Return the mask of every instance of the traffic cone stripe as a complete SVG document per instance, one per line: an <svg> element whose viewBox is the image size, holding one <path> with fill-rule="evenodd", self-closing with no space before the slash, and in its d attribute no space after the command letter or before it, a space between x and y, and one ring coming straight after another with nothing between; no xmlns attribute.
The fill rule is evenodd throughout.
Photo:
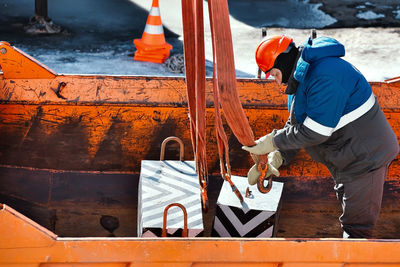
<svg viewBox="0 0 400 267"><path fill-rule="evenodd" d="M146 24L155 25L162 25L161 18L160 16L148 16L148 18Z"/></svg>
<svg viewBox="0 0 400 267"><path fill-rule="evenodd" d="M169 47L165 45L166 44L165 40L164 35L159 35L149 34L145 32L144 34L143 32L143 39L147 42L144 42L138 43L138 46L142 49L146 50L153 49L157 49L167 47ZM152 45L154 44L163 44L163 45ZM144 43L143 44L143 45L140 44Z"/></svg>
<svg viewBox="0 0 400 267"><path fill-rule="evenodd" d="M163 34L163 29L162 25L154 25L146 24L144 31L145 33L152 34Z"/></svg>
<svg viewBox="0 0 400 267"><path fill-rule="evenodd" d="M152 7L149 14L151 16L160 16L160 9L157 7Z"/></svg>

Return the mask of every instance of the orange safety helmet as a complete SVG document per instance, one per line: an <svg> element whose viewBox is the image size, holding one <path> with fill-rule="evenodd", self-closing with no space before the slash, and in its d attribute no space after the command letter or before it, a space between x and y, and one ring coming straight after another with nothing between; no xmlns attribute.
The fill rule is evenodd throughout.
<svg viewBox="0 0 400 267"><path fill-rule="evenodd" d="M257 64L262 71L266 73L266 78L270 77L269 71L273 68L275 61L279 54L283 53L288 49L290 44L294 41L292 38L283 35L281 36L270 36L263 39L258 46L255 53L255 56Z"/></svg>

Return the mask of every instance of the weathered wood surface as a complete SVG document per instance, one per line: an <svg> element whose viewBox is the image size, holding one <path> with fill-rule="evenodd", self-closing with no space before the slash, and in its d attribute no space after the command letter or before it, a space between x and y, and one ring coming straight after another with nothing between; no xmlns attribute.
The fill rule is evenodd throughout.
<svg viewBox="0 0 400 267"><path fill-rule="evenodd" d="M58 76L54 79L25 80L21 79L7 80L0 76L0 200L21 211L62 236L107 236L107 232L99 224L100 215L112 215L119 218L121 227L114 233L119 236L134 236L136 231L137 179L142 159L159 159L161 141L172 135L180 137L185 143L185 159L194 159L191 146L185 84L182 78L95 76ZM280 181L285 182L280 224L278 236L291 237L340 237L340 229L337 218L340 214L340 207L334 196L333 184L328 171L324 166L312 160L302 151L290 167L282 168ZM238 90L248 119L256 137L260 137L273 129L282 127L288 116L286 98L274 83L258 80L238 79ZM386 185L382 212L375 236L385 238L399 238L400 212L400 165L397 157L390 168ZM375 94L396 134L400 137L400 83L371 83ZM207 151L209 171L214 175L219 174L218 156L214 132L214 119L211 84L207 81ZM226 126L229 140L231 163L234 174L245 176L252 161ZM210 206L214 205L222 180L217 175L210 179ZM172 143L167 150L166 159L178 159L178 147ZM57 95L54 91L62 81L66 84ZM206 219L209 227L212 222L213 208Z"/></svg>

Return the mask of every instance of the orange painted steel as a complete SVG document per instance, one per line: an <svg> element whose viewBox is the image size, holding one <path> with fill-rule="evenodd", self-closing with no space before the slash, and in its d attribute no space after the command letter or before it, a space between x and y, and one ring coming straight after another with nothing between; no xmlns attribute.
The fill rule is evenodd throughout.
<svg viewBox="0 0 400 267"><path fill-rule="evenodd" d="M294 239L272 238L268 239L200 238L158 238L154 239L142 238L60 238L6 205L0 205L0 240L6 242L0 242L0 267L13 267L54 266L58 267L87 266L93 267L140 266L281 266L325 266L329 267L350 266L382 266L389 267L400 266L400 256L398 252L399 240L375 240L355 239L351 240L337 239Z"/></svg>
<svg viewBox="0 0 400 267"><path fill-rule="evenodd" d="M174 132L179 134L186 146L190 148L190 132L187 126L187 110L183 108L161 107L145 107L141 106L133 107L121 105L104 105L100 106L47 104L43 105L10 103L0 105L2 122L0 126L0 131L4 134L15 137L20 150L29 140L29 134L34 134L40 137L37 143L45 145L57 135L61 138L60 127L79 123L84 132L76 132L76 135L69 135L85 140L85 147L74 153L80 153L80 161L76 163L60 160L69 155L59 155L58 159L47 158L47 154L38 154L37 159L31 156L24 161L26 166L50 169L95 170L99 167L93 161L107 135L113 127L117 127L118 133L122 148L122 157L118 159L120 163L120 171L131 171L139 173L140 169L140 160L146 157L151 151L154 159L159 158L159 147L151 147L148 137L149 133L159 132L164 126L174 128ZM282 125L287 117L287 110L262 110L251 108L253 109L245 109L256 135L260 136L264 133ZM307 179L318 179L331 176L324 166L311 160L305 153L301 152L290 166L280 170L282 176L301 176ZM207 138L210 142L208 155L209 165L213 166L219 160L212 126L209 125ZM398 136L400 136L400 112L390 112L386 110L386 117ZM248 160L241 158L241 163L234 166L235 174L245 175L250 165ZM400 165L397 160L392 163L389 173L389 178L400 179ZM1 164L15 165L10 157L4 152ZM213 109L207 109L206 115L208 120L213 120ZM192 158L192 151L188 149L185 153L185 158ZM213 173L218 174L220 169L210 169ZM36 126L35 133L31 130L34 122ZM157 141L159 145L166 136ZM264 128L266 122L269 122L268 128ZM54 164L57 160L60 165Z"/></svg>
<svg viewBox="0 0 400 267"><path fill-rule="evenodd" d="M81 167L68 165L65 161L64 169L90 170L84 162L91 162L99 147L117 118L121 122L125 132L121 140L123 149L122 170L139 172L140 164L140 157L144 158L151 149L146 136L166 123L173 122L176 131L189 148L190 133L187 124L187 105L184 79L180 78L99 76L60 75L53 79L6 79L0 74L0 98L3 102L1 116L3 122L0 126L3 133L12 131L22 145L32 123L32 118L37 118L45 137L57 132L58 126L68 121L77 121L84 127L88 144L86 155ZM238 91L255 136L259 137L270 131L283 125L288 115L285 97L279 94L279 89L273 82L250 79L237 79ZM376 82L371 84L375 94L397 136L400 136L400 83L380 83ZM308 156L302 152L292 166L283 170L282 176L323 177L330 177L325 167L310 160ZM213 126L207 124L207 138L210 144L208 164L212 167L217 160L218 151L214 145L216 141L211 133ZM67 83L62 92L65 99L60 99L53 91L61 81ZM397 160L392 165L389 177L400 177ZM208 92L206 101L209 107L213 105L210 80L207 85ZM247 163L234 169L236 174L246 175ZM48 160L40 160L39 167L32 163L24 166L53 168L45 165ZM207 121L212 121L214 116L211 108L207 108ZM13 164L8 156L1 164ZM184 157L191 158L189 149ZM156 156L160 152L153 152ZM214 168L213 173L218 173Z"/></svg>
<svg viewBox="0 0 400 267"><path fill-rule="evenodd" d="M0 130L3 146L0 155L1 165L15 165L13 160L26 167L57 169L94 170L103 165L96 165L95 157L103 140L117 136L121 149L119 171L139 171L140 160L153 154L148 135L156 130L161 133L172 129L180 134L184 143L190 143L190 135L187 125L187 103L183 78L58 75L49 70L36 67L41 65L33 61L33 67L22 76L20 70L6 64L2 57L3 75L0 75ZM30 266L91 266L244 266L400 266L399 239L370 240L316 239L223 239L201 238L168 239L110 238L61 238L6 205L0 204L0 267ZM256 137L283 125L287 117L286 100L274 83L250 79L237 79L237 84L239 96ZM370 82L375 94L397 136L400 136L400 81L396 78L383 82ZM292 165L281 171L281 175L292 180L317 182L330 176L326 168L314 162L302 151ZM36 143L50 151L61 144L60 152L67 148L70 139L83 141L85 145L75 150L72 156L61 152L54 158L39 151L24 154L24 149ZM212 84L208 79L206 93L207 117L213 119ZM390 167L387 181L400 181L399 156ZM243 175L249 167L249 162L239 157L236 172ZM217 149L215 145L208 154L211 164L217 162ZM212 126L207 125L207 136L210 143L216 143L212 136ZM7 53L10 46L2 41ZM397 197L391 205L398 204ZM212 253L198 253L205 250ZM228 137L234 136L228 131Z"/></svg>
<svg viewBox="0 0 400 267"><path fill-rule="evenodd" d="M4 77L8 79L53 79L58 74L55 72L32 57L26 54L18 48L11 46L8 42L0 41L0 69L2 69Z"/></svg>
<svg viewBox="0 0 400 267"><path fill-rule="evenodd" d="M188 126L187 107L184 78L98 76L77 76L61 75L52 80L40 79L36 80L4 79L0 74L0 90L2 101L0 105L0 166L19 166L25 169L34 168L38 173L45 168L55 172L64 170L130 172L138 174L140 170L140 160L145 159L160 159L160 145L165 138L172 135L179 136L187 148L184 158L192 158L190 130ZM287 194L281 214L281 237L308 237L339 236L340 227L337 223L337 218L340 214L330 183L331 179L328 170L324 166L313 161L305 152L301 151L292 164L280 170ZM249 79L237 79L238 90L251 126L256 137L262 136L267 132L284 125L288 115L286 101L275 84L269 81ZM385 188L384 203L377 236L381 238L399 238L396 226L399 217L396 208L400 202L398 196L400 185L400 164L399 157L390 166ZM397 136L400 136L400 89L400 83L371 83L375 94ZM234 174L245 176L251 164L247 154L243 152L228 128L227 135L230 143ZM219 175L218 156L213 124L208 124L206 129L208 144L208 164L212 174ZM6 171L0 176L3 185L0 189L0 194L9 193L14 196L20 192L23 179L11 176L6 180ZM74 235L73 227L66 222L64 217L59 217L57 223L58 233L66 236ZM52 90L62 81L67 83L61 94L68 99L59 99ZM206 115L208 121L214 121L213 101L209 97L207 105ZM119 205L118 212L126 220L132 220L131 209ZM131 236L134 230L123 228L118 234L122 236ZM79 232L79 236L86 236L93 224L89 224ZM105 232L93 227L93 235L100 236ZM82 86L81 99L77 100L77 86ZM90 220L94 218L90 213L90 209L86 208L82 213L88 215ZM171 146L168 152L178 151L176 146ZM35 182L35 179L25 176L26 181ZM73 202L67 202L69 208L73 211ZM49 203L44 208L51 210L53 204ZM210 81L208 81L208 92L212 92ZM304 195L309 192L315 193L308 198ZM75 224L80 218L70 218ZM56 193L47 192L56 199ZM59 206L57 212L62 212L63 207ZM298 228L290 227L298 224ZM307 205L312 200L312 206Z"/></svg>
<svg viewBox="0 0 400 267"><path fill-rule="evenodd" d="M146 136L166 123L174 123L175 131L189 148L190 133L188 128L186 90L183 78L100 76L59 75L53 79L6 79L0 74L0 83L1 117L4 122L0 125L2 133L15 132L11 135L21 138L17 141L22 145L33 123L33 118L37 119L45 138L57 132L58 126L68 121L80 123L85 129L85 137L88 143L85 158L80 167L64 162L63 169L90 170L89 165L116 119L125 130L121 140L123 149L122 170L139 172L140 164L140 157L144 158L151 148ZM279 88L273 82L251 79L237 79L238 91L247 116L257 138L274 129L282 127L288 116L286 98L279 93ZM397 136L400 136L400 82L388 83L371 82L371 86L377 98ZM282 176L323 177L330 177L325 167L310 160L308 156L302 152L292 166L283 170ZM213 145L216 141L212 134L213 126L207 125L207 139L210 145L208 164L214 166L218 156L217 148ZM206 121L213 121L213 113L211 107L213 103L211 83L208 79L206 100L207 106ZM400 177L397 159L392 165L389 177ZM62 92L65 99L60 98L53 92L62 81L66 84ZM245 175L249 158L245 164L234 168L236 174ZM39 166L34 163L25 166L40 167L52 169L52 165L45 165L48 160L40 160ZM9 156L1 164L13 164ZM189 149L184 157L191 158ZM218 173L214 168L211 173ZM160 152L153 152L156 156Z"/></svg>
<svg viewBox="0 0 400 267"><path fill-rule="evenodd" d="M185 79L181 77L153 77L131 76L106 76L84 75L59 75L52 79L7 79L2 75L0 75L0 84L4 86L0 92L0 99L16 102L45 103L49 101L52 103L64 103L95 104L112 103L132 105L188 107ZM276 108L286 109L287 102L286 97L279 92L279 88L273 82L254 79L237 79L238 93L242 102L245 107ZM212 83L211 79L207 79L206 86L206 106L213 106L213 98ZM62 93L65 99L59 98L54 92L61 82L65 83Z"/></svg>
<svg viewBox="0 0 400 267"><path fill-rule="evenodd" d="M79 104L84 105L113 104L141 106L157 106L188 107L185 81L184 77L162 77L126 76L68 75L58 75L53 79L12 79L0 74L0 100L10 102L44 104ZM245 109L254 108L273 110L287 110L287 96L280 92L280 88L273 80L245 79L240 78L236 80L239 97ZM370 82L373 91L383 109L396 111L400 109L400 81L390 83L380 82ZM207 107L213 106L212 79L206 79L206 103ZM62 93L65 99L60 99L54 92L60 83L65 83Z"/></svg>
<svg viewBox="0 0 400 267"><path fill-rule="evenodd" d="M9 206L0 204L0 249L17 248L47 247L53 245L56 240L57 236L53 233L31 220L13 209ZM0 260L2 257L0 254Z"/></svg>

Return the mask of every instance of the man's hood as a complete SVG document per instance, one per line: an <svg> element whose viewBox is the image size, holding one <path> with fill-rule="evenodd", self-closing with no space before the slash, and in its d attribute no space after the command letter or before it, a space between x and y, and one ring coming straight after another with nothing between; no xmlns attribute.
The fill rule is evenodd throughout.
<svg viewBox="0 0 400 267"><path fill-rule="evenodd" d="M294 78L299 82L303 82L308 70L310 64L323 58L328 57L341 57L345 55L345 49L343 45L336 40L332 38L326 37L319 37L315 39L309 38L307 42L304 45L301 56L298 60L296 70L294 74Z"/></svg>

